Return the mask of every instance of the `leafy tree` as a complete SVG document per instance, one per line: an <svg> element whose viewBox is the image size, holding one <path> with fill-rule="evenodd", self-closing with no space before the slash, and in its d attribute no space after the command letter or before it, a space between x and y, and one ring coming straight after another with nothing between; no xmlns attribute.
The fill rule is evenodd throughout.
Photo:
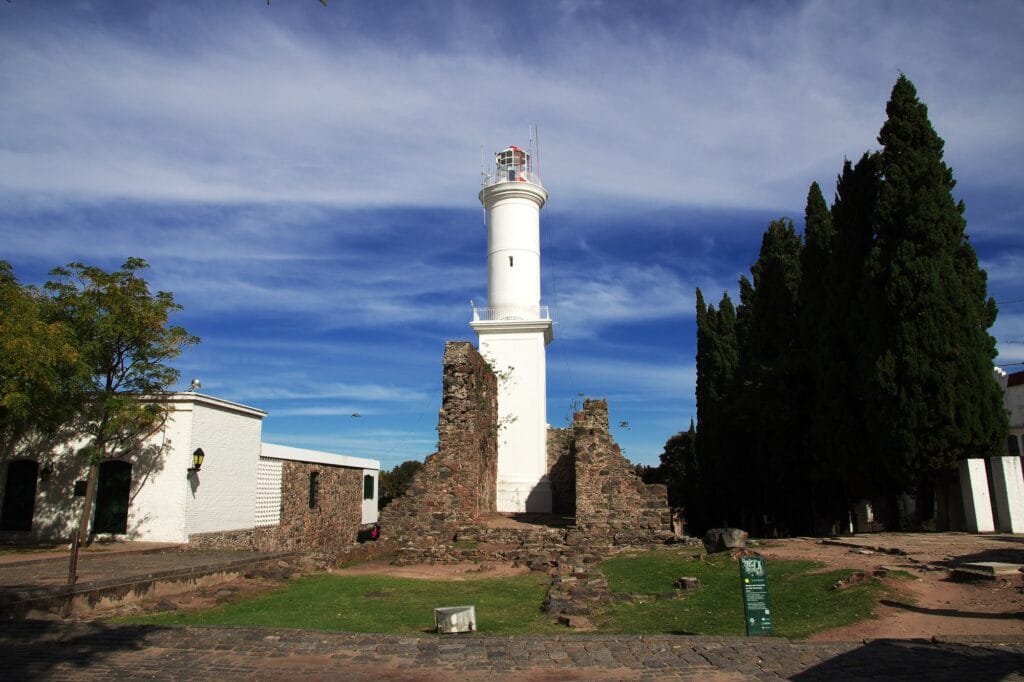
<svg viewBox="0 0 1024 682"><path fill-rule="evenodd" d="M0 458L7 459L28 439L38 436L52 436L72 417L82 385L80 357L69 329L66 325L47 319L46 300L35 288L20 285L9 263L0 260Z"/></svg>
<svg viewBox="0 0 1024 682"><path fill-rule="evenodd" d="M1008 425L998 389L991 376L996 343L987 331L997 316L994 301L987 296L986 277L965 234L964 205L953 200L954 176L943 160L944 142L935 132L911 82L902 74L897 81L886 109L888 118L880 133L882 182L875 211L877 238L868 263L873 296L871 313L883 326L877 355L869 376L872 404L883 439L884 467L880 472L891 491L910 489L919 477L951 469L959 458L988 456L1003 444Z"/></svg>
<svg viewBox="0 0 1024 682"><path fill-rule="evenodd" d="M147 437L159 429L165 420L168 406L158 398L178 380L179 372L167 363L179 355L185 347L198 343L199 339L178 326L169 325L169 316L180 309L169 292L152 292L140 273L148 267L144 259L130 258L117 271L109 272L76 262L52 271L54 279L45 284L54 318L74 331L80 359L87 372L88 380L81 392L77 410L83 444L78 451L89 465L87 489L76 539L79 543L87 540L96 492L98 465L102 460L128 455Z"/></svg>
<svg viewBox="0 0 1024 682"><path fill-rule="evenodd" d="M391 471L381 471L380 478L380 497L379 506L383 508L394 499L401 497L410 486L415 475L422 467L423 463L418 460L408 460L396 466Z"/></svg>
<svg viewBox="0 0 1024 682"><path fill-rule="evenodd" d="M696 428L692 418L688 431L678 433L668 439L660 456L660 465L663 481L667 486L669 505L676 507L685 507L696 512L700 482L697 464L696 441Z"/></svg>

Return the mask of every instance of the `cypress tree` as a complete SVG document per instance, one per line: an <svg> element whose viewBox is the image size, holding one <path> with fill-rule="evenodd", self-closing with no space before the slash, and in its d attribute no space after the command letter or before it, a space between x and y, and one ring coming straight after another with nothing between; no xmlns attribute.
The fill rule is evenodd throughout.
<svg viewBox="0 0 1024 682"><path fill-rule="evenodd" d="M830 367L835 360L833 356L836 320L831 314L831 261L834 236L831 214L818 184L814 182L809 189L805 211L804 245L800 253L800 272L797 355L803 359L794 367L800 387L793 399L800 401L800 409L808 418L802 428L805 476L810 482L809 530L813 530L818 517L831 515L824 508L836 498L833 487L836 472L831 466L832 434L833 426L823 406L833 398L833 388L827 381Z"/></svg>
<svg viewBox="0 0 1024 682"><path fill-rule="evenodd" d="M995 304L986 294L986 277L967 238L963 204L953 200L954 176L943 160L943 141L935 132L911 82L902 74L894 86L887 108L888 119L880 131L882 183L875 211L877 238L869 259L870 312L881 324L878 351L869 375L871 408L883 438L876 444L884 456L882 473L892 492L910 489L922 477L951 469L959 458L989 456L1003 444L1007 426L1000 394L991 374L996 342L987 332L995 318Z"/></svg>
<svg viewBox="0 0 1024 682"><path fill-rule="evenodd" d="M733 390L738 354L735 326L735 312L727 294L723 295L719 310L705 303L702 292L697 289L697 368L696 391L698 420L696 434L696 466L700 482L700 515L693 513L690 519L694 526L714 525L725 522L733 505L733 488L732 475L736 454L732 446Z"/></svg>
<svg viewBox="0 0 1024 682"><path fill-rule="evenodd" d="M805 418L799 396L801 391L800 366L803 361L798 352L798 308L801 242L790 219L772 221L764 234L758 260L751 268L753 282L747 293L748 305L743 353L745 389L739 399L754 435L744 452L750 453L746 468L757 480L757 495L745 496L757 506L747 508L753 521L764 523L772 528L759 528L760 532L786 532L807 521L805 510L807 487L803 479L806 469L802 449ZM741 294L745 288L741 280Z"/></svg>
<svg viewBox="0 0 1024 682"><path fill-rule="evenodd" d="M881 458L877 444L883 439L877 419L878 413L868 401L868 377L879 349L883 327L872 313L871 301L876 299L865 269L876 238L874 224L875 208L882 181L879 152L870 152L863 155L856 165L847 160L837 180L837 189L831 212L834 230L833 247L830 262L830 283L827 327L833 332L831 361L825 368L823 382L831 388L829 397L822 406L830 431L830 468L838 474L840 515L845 515L853 502L875 492L876 479L872 472L878 471Z"/></svg>

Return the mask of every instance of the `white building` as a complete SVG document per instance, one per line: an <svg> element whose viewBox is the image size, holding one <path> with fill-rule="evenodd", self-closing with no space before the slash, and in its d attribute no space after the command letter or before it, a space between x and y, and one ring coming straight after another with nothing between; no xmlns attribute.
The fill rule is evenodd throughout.
<svg viewBox="0 0 1024 682"><path fill-rule="evenodd" d="M179 392L166 397L169 411L165 426L129 457L100 462L92 532L97 535L149 541L187 542L199 536L252 533L256 528L269 529L286 522L290 533L303 533L305 516L324 515L346 525L335 531L353 540L361 525L377 523L379 461L261 443L263 410L193 392ZM73 445L55 451L39 453L21 452L1 467L0 533L9 539L68 540L78 523L88 470L81 459L73 456ZM286 463L291 463L292 477L308 476L308 490L293 482L290 493L281 475ZM330 497L316 494L322 480L346 481L332 486ZM203 454L201 466L195 467L195 454ZM284 543L289 539L283 536L273 541ZM346 475L331 476L336 471Z"/></svg>
<svg viewBox="0 0 1024 682"><path fill-rule="evenodd" d="M1009 416L1009 434L1007 448L1007 455L1018 456L1024 455L1024 371L1020 371L1010 374L1003 373L1000 369L1000 375L996 377L1004 391L1004 404Z"/></svg>
<svg viewBox="0 0 1024 682"><path fill-rule="evenodd" d="M991 532L997 530L1015 533L1024 532L1024 477L1021 458L1024 433L1024 372L1009 374L997 367L994 371L994 377L1003 392L1003 401L1009 417L1009 433L1005 455L998 455L985 459L980 458L963 460L959 463L959 474L967 529L971 532Z"/></svg>
<svg viewBox="0 0 1024 682"><path fill-rule="evenodd" d="M551 512L551 486L547 478L546 345L552 341L552 323L547 307L541 305L540 278L540 211L548 196L534 167L531 152L512 146L496 154L495 171L486 177L479 198L486 210L488 241L488 307L474 308L471 325L478 336L481 355L488 360L498 378L498 402L499 420L496 505L499 512Z"/></svg>

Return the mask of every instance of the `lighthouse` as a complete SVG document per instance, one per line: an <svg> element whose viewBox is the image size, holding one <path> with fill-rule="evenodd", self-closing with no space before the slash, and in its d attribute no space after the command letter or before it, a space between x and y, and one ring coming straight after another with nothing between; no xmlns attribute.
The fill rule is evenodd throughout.
<svg viewBox="0 0 1024 682"><path fill-rule="evenodd" d="M478 337L479 350L491 365L498 379L498 448L496 504L498 512L550 512L552 508L550 483L547 476L546 347L552 340L552 323L547 307L541 305L540 274L540 211L548 197L535 167L534 152L511 146L495 154L494 171L485 174L479 198L486 211L488 266L488 307L474 307L471 325Z"/></svg>

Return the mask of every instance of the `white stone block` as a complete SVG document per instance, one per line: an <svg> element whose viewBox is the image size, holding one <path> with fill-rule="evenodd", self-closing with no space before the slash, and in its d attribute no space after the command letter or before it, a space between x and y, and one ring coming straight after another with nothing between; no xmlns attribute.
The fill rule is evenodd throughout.
<svg viewBox="0 0 1024 682"><path fill-rule="evenodd" d="M993 492L997 516L998 528L1003 531L1013 533L1024 533L1024 476L1021 469L1020 457L1005 456L991 458Z"/></svg>
<svg viewBox="0 0 1024 682"><path fill-rule="evenodd" d="M963 499L966 524L969 532L978 533L991 532L995 531L985 463L984 459L967 459L959 462L959 473Z"/></svg>
<svg viewBox="0 0 1024 682"><path fill-rule="evenodd" d="M472 632L476 631L475 606L458 606L456 607L443 607L434 609L435 622L438 633L453 633Z"/></svg>

